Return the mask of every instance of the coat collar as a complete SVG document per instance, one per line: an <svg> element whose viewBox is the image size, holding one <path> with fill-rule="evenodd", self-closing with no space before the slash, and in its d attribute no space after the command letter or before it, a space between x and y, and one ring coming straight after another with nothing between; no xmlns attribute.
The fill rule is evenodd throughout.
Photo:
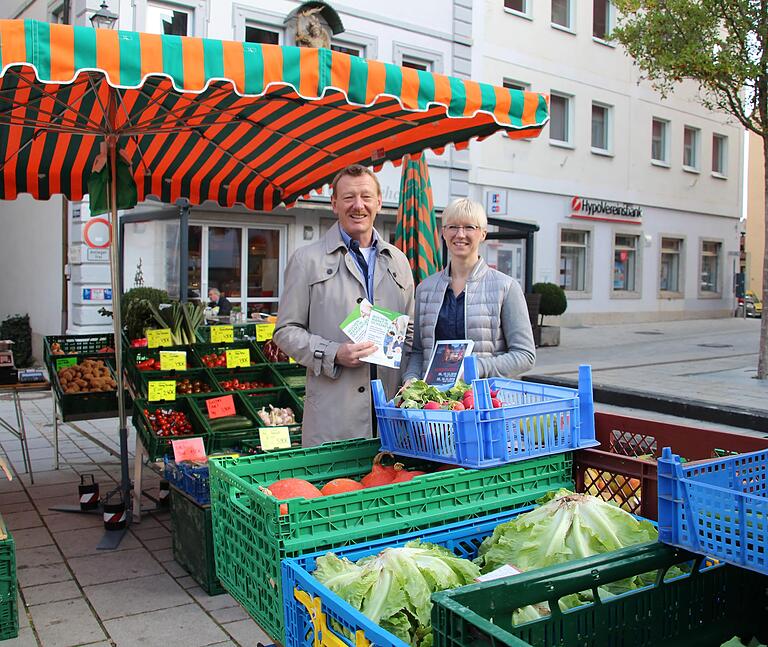
<svg viewBox="0 0 768 647"><path fill-rule="evenodd" d="M485 260L481 257L479 258L467 280L468 283L481 280L487 272L489 268ZM441 272L441 282L446 283L450 283L450 262Z"/></svg>
<svg viewBox="0 0 768 647"><path fill-rule="evenodd" d="M348 248L343 236L338 221L325 233L325 239L326 253L330 254L340 249L346 251ZM385 254L391 257L391 246L385 242L377 230L374 229L374 236L377 241L377 255Z"/></svg>

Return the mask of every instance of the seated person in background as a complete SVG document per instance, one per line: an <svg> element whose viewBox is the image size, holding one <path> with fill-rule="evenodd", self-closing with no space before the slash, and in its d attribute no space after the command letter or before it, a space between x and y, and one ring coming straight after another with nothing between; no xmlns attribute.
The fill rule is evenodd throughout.
<svg viewBox="0 0 768 647"><path fill-rule="evenodd" d="M210 288L208 291L208 295L210 302L208 305L209 308L218 308L218 310L213 312L218 316L227 316L231 314L232 308L232 304L221 293L219 289L215 288Z"/></svg>

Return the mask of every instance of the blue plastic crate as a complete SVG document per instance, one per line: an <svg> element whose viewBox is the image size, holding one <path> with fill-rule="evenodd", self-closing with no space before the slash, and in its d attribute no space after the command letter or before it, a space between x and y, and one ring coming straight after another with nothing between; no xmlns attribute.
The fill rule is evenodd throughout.
<svg viewBox="0 0 768 647"><path fill-rule="evenodd" d="M658 502L659 540L674 545L742 567L768 575L768 450L759 451L712 460L685 463L667 447L658 461Z"/></svg>
<svg viewBox="0 0 768 647"><path fill-rule="evenodd" d="M316 580L312 575L316 567L316 559L329 551L321 551L294 558L283 558L282 563L282 579L285 621L285 647L294 647L320 645L364 645L371 644L377 647L408 647L408 645L375 623ZM372 554L376 554L386 548L401 546L411 540L418 539L446 547L462 558L474 558L483 539L490 535L495 527L534 507L527 506L467 521L455 523L430 530L418 531L357 545L337 548L332 551L337 555L355 561ZM336 625L332 626L332 619L356 637L354 641L340 634Z"/></svg>
<svg viewBox="0 0 768 647"><path fill-rule="evenodd" d="M209 475L209 470L207 466L195 466L183 463L177 463L164 455L164 477L171 484L191 496L195 501L201 505L206 505L210 503Z"/></svg>
<svg viewBox="0 0 768 647"><path fill-rule="evenodd" d="M398 455L420 458L472 468L486 468L521 460L596 446L591 374L590 366L580 366L579 371L579 389L575 389L500 378L472 380L475 409L465 411L402 409L387 401L380 380L372 381L373 396L382 448ZM498 390L497 398L506 406L493 409L490 393Z"/></svg>

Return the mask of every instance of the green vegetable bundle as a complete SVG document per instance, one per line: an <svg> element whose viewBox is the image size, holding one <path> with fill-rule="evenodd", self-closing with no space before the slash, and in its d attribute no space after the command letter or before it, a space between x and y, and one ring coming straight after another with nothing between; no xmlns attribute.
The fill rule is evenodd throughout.
<svg viewBox="0 0 768 647"><path fill-rule="evenodd" d="M200 302L188 303L172 302L169 307L161 308L146 302L153 316L155 325L148 327L170 328L173 345L187 345L196 343L196 330L204 322L204 308Z"/></svg>
<svg viewBox="0 0 768 647"><path fill-rule="evenodd" d="M394 400L394 405L398 407L412 409L422 409L427 402L433 402L444 403L452 401L461 402L464 394L471 387L461 380L457 381L456 385L447 391L441 391L435 387L428 384L422 380L415 380L409 385L401 389L396 396Z"/></svg>
<svg viewBox="0 0 768 647"><path fill-rule="evenodd" d="M470 561L456 556L445 548L416 540L400 548L387 548L377 555L361 559L356 563L329 553L317 559L315 578L383 628L413 647L428 647L432 646L431 623L431 594L437 591L454 588L474 582L480 573L478 567Z"/></svg>

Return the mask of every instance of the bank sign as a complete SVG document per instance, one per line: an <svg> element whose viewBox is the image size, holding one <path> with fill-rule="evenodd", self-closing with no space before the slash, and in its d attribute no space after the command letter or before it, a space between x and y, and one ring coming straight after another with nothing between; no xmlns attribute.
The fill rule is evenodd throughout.
<svg viewBox="0 0 768 647"><path fill-rule="evenodd" d="M571 200L571 212L570 217L575 218L593 220L634 224L642 224L642 209L638 206L625 203L591 199L574 196Z"/></svg>

